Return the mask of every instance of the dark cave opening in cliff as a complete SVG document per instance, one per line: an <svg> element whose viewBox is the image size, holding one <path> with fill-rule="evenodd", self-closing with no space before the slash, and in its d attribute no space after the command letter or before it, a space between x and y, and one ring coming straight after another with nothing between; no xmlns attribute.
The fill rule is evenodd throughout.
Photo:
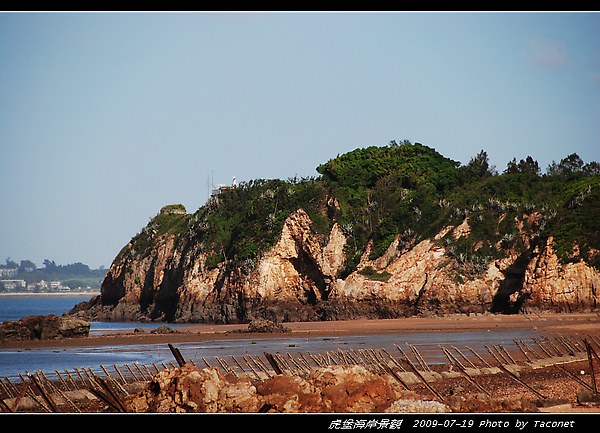
<svg viewBox="0 0 600 433"><path fill-rule="evenodd" d="M303 285L304 289L303 293L304 301L313 306L322 300L327 300L327 296L329 292L327 289L328 287L323 274L316 263L314 261L305 251L301 250L298 253L298 258L291 258L290 261L296 270L302 277L306 281Z"/></svg>
<svg viewBox="0 0 600 433"><path fill-rule="evenodd" d="M523 284L527 267L531 259L531 254L527 252L520 255L514 262L514 263L503 272L505 278L500 284L497 292L493 299L490 310L492 313L511 314L518 314L528 296L523 294Z"/></svg>

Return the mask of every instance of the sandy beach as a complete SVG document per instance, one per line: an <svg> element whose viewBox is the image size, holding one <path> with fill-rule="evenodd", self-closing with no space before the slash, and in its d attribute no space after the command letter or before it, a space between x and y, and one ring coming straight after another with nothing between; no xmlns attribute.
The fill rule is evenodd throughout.
<svg viewBox="0 0 600 433"><path fill-rule="evenodd" d="M507 315L453 315L444 317L426 318L415 317L394 319L336 321L326 322L303 322L283 323L291 332L284 335L305 338L335 336L415 333L432 332L446 332L528 330L549 334L590 335L600 335L600 315L596 313L577 313L573 314ZM91 333L89 337L83 338L37 341L21 341L0 343L0 348L27 348L93 346L116 345L183 343L189 342L231 339L255 339L257 334L236 331L247 330L247 324L219 325L206 325L202 324L180 326L175 329L179 332L167 334L134 333L137 323L132 323L130 329L107 332L100 334ZM281 334L260 334L261 338L282 335Z"/></svg>

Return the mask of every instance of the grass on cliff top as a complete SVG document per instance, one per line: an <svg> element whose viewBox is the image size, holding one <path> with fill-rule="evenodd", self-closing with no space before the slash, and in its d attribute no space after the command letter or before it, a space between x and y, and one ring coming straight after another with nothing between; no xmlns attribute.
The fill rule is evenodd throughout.
<svg viewBox="0 0 600 433"><path fill-rule="evenodd" d="M186 235L189 229L189 218L183 205L180 204L176 205L168 205L162 208L160 212L154 217L150 221L147 226L142 229L143 230L131 239L131 248L125 246L114 261L118 262L122 261L127 253L131 257L145 256L149 254L159 240L169 236L175 236L177 242L182 236Z"/></svg>

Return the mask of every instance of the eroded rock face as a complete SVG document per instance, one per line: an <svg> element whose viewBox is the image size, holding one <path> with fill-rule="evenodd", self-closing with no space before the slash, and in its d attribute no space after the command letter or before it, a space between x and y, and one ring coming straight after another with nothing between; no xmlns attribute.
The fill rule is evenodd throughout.
<svg viewBox="0 0 600 433"><path fill-rule="evenodd" d="M128 405L131 411L138 412L172 413L191 412L213 413L220 412L254 412L258 410L256 398L256 388L247 380L236 380L232 377L226 380L222 372L216 368L201 369L187 365L176 369L164 370L153 379L145 391L128 399Z"/></svg>
<svg viewBox="0 0 600 433"><path fill-rule="evenodd" d="M247 378L237 378L232 375L224 375L218 368L209 368L201 369L188 365L174 369L162 371L149 384L146 390L134 396L128 397L126 404L132 412L205 412L214 413L257 412L261 409L273 412L298 413L322 412L382 412L387 409L394 410L393 403L406 395L399 383L385 377L374 374L359 366L338 366L319 369L307 377L277 375L261 382L253 383Z"/></svg>
<svg viewBox="0 0 600 433"><path fill-rule="evenodd" d="M90 327L90 323L84 320L69 316L63 316L50 315L46 316L31 316L15 321L5 321L0 326L0 341L39 340L45 340L67 338L85 337L89 335Z"/></svg>
<svg viewBox="0 0 600 433"><path fill-rule="evenodd" d="M343 251L346 240L340 228L335 223L326 242L312 231L310 218L301 208L286 220L278 243L260 259L251 273L228 269L223 263L210 270L206 265L207 253L200 250L199 246L186 239L175 245L172 238L158 239L152 253L139 261L124 253L122 259L113 263L103 283L101 295L74 308L70 313L83 317L109 321L151 321L226 323L249 322L256 319L264 319L276 321L302 321L323 319L315 306L327 300L332 282L345 260Z"/></svg>
<svg viewBox="0 0 600 433"><path fill-rule="evenodd" d="M488 311L498 290L499 282L504 278L499 268L503 268L507 265L499 261L490 263L487 271L480 278L458 282L452 278L445 249L432 239L425 239L406 252L400 254L396 251L389 251L395 247L393 243L384 256L389 258L384 262L390 262L389 257L396 257L389 265L381 267L381 271L390 274L388 281L378 281L356 272L345 279L336 281L330 298L348 304L350 299L365 305L367 300L382 300L380 304L371 308L393 310L403 315L419 315L461 313L481 313ZM364 266L378 266L378 260L373 262L362 262ZM464 233L465 225L463 224L459 233ZM364 306L363 311L370 307ZM394 317L392 312L388 317ZM441 234L445 234L445 229Z"/></svg>
<svg viewBox="0 0 600 433"><path fill-rule="evenodd" d="M542 310L548 310L569 312L574 311L589 311L597 308L600 300L600 273L583 262L561 264L553 248L553 239L550 238L545 250L531 261L524 276L525 295L530 299L526 303Z"/></svg>
<svg viewBox="0 0 600 433"><path fill-rule="evenodd" d="M247 323L259 319L281 322L370 318L394 318L413 315L434 315L458 313L516 313L523 307L546 311L576 311L596 309L600 300L600 273L584 262L561 264L552 248L552 239L541 252L538 247L520 255L508 249L506 258L488 261L487 269L473 278L456 278L442 237L448 234L456 240L471 233L468 218L456 227L448 226L433 238L410 243L410 247L396 239L382 256L369 261L370 245L363 253L357 271L343 278L339 276L345 262L346 237L338 225L334 224L327 238L317 235L311 228L312 223L307 213L300 209L286 219L279 241L271 250L263 254L252 270L233 269L222 263L212 268L207 266L208 254L186 236L177 241L172 237L158 238L150 254L138 260L126 248L120 260L115 260L104 281L101 295L75 308L71 313L89 320L126 321L162 321L186 323ZM368 267L390 278L378 279L360 271ZM523 231L521 235L526 245L530 245L530 234Z"/></svg>

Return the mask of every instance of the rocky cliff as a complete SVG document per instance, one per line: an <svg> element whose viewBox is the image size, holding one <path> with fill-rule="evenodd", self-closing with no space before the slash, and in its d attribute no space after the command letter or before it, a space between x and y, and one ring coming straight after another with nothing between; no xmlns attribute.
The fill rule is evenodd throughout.
<svg viewBox="0 0 600 433"><path fill-rule="evenodd" d="M124 321L162 321L184 323L246 323L260 318L279 322L376 318L459 313L516 313L522 311L588 311L597 309L600 295L599 251L600 175L582 176L565 179L526 173L475 175L423 145L406 145L358 152L340 157L321 167L322 179L298 182L260 181L231 189L213 198L194 214L187 214L182 205L167 206L117 255L103 283L101 295L77 306L71 313L89 320Z"/></svg>
<svg viewBox="0 0 600 433"><path fill-rule="evenodd" d="M226 262L213 269L206 269L207 253L198 251L198 247L187 241L175 243L173 236L165 236L142 261L131 257L112 264L104 282L101 295L78 307L72 312L89 319L115 321L154 321L214 323L240 323L262 318L279 321L341 320L363 318L390 318L414 315L497 312L514 313L521 311L588 311L597 309L600 298L600 272L584 262L561 264L554 250L552 238L543 249L535 247L531 253L521 254L512 253L502 259L492 260L478 276L463 279L456 271L459 259L451 259L442 239L449 237L456 240L468 233L468 219L456 227L448 226L432 238L399 248L400 236L395 240L381 257L370 261L368 248L363 253L356 271L343 278L336 277L344 265L344 249L347 239L338 225L334 225L326 240L313 232L309 216L301 208L285 220L280 239L272 249L265 253L253 270L247 274L238 269L228 269Z"/></svg>

